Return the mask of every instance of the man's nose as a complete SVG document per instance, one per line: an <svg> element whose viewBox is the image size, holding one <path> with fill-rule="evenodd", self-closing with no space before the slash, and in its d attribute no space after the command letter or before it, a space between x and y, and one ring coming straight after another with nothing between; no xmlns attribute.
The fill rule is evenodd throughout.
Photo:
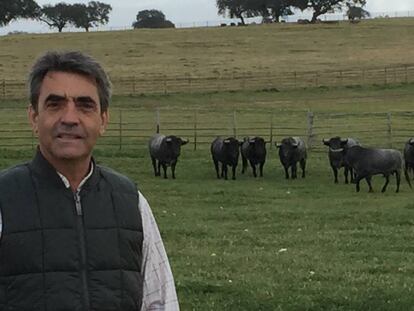
<svg viewBox="0 0 414 311"><path fill-rule="evenodd" d="M79 123L79 115L77 109L76 104L73 99L74 98L68 98L68 100L63 111L61 118L61 122L68 125L75 125Z"/></svg>

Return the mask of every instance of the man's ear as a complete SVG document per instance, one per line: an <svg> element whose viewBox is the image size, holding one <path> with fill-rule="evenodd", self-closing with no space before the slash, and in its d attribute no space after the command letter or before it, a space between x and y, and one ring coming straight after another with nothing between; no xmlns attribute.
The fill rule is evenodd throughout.
<svg viewBox="0 0 414 311"><path fill-rule="evenodd" d="M35 109L30 103L27 110L27 112L29 121L31 125L32 129L32 130L36 135L38 132L38 113Z"/></svg>
<svg viewBox="0 0 414 311"><path fill-rule="evenodd" d="M109 112L110 111L106 110L101 113L101 122L100 131L100 135L103 135L107 127L109 120Z"/></svg>

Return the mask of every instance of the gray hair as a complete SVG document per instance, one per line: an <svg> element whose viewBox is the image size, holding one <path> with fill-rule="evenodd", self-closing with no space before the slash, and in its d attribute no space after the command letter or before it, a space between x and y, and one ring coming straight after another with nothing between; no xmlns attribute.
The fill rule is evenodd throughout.
<svg viewBox="0 0 414 311"><path fill-rule="evenodd" d="M107 110L108 108L111 95L111 83L106 73L102 67L94 58L79 51L71 51L65 52L49 51L37 59L29 73L28 82L30 103L36 112L38 108L38 102L40 93L40 89L44 78L48 72L52 71L73 73L89 77L96 81L101 109L102 112Z"/></svg>

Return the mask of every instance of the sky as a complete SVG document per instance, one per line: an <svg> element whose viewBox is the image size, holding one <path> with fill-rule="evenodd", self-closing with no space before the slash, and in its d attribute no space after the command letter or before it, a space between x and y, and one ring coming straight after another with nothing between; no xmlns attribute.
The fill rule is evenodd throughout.
<svg viewBox="0 0 414 311"><path fill-rule="evenodd" d="M165 14L167 19L173 22L178 27L207 26L217 25L226 21L225 17L217 15L216 0L99 0L99 1L110 4L113 9L110 15L110 22L102 28L106 30L111 29L123 29L130 28L132 23L135 19L137 13L142 10L149 9L155 9L160 10ZM403 15L407 16L408 12L410 16L414 16L414 0L367 0L366 10L377 15L401 16ZM46 32L50 31L47 25L43 23L30 21L21 21L13 22L6 27L0 28L0 34L6 34L12 31ZM55 4L59 2L74 3L86 3L90 1L74 0L37 0L38 5Z"/></svg>

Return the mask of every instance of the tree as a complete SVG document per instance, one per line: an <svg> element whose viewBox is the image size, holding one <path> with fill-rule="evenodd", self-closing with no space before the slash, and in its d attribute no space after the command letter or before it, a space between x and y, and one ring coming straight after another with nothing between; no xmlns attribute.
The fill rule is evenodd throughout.
<svg viewBox="0 0 414 311"><path fill-rule="evenodd" d="M151 10L147 10L139 11L136 17L136 21L131 25L135 28L173 28L176 26L170 21L168 19L167 21L163 12L158 10L153 9Z"/></svg>
<svg viewBox="0 0 414 311"><path fill-rule="evenodd" d="M66 25L71 22L74 14L74 10L78 10L74 6L61 2L54 6L50 5L44 5L41 10L41 14L39 19L47 24L52 28L57 28L60 33Z"/></svg>
<svg viewBox="0 0 414 311"><path fill-rule="evenodd" d="M0 0L0 27L8 25L12 21L21 18L36 18L38 14L40 8L34 0Z"/></svg>
<svg viewBox="0 0 414 311"><path fill-rule="evenodd" d="M71 9L72 14L70 22L77 28L84 28L88 32L91 27L95 27L100 24L104 24L108 23L109 19L109 14L113 8L108 4L96 1L90 1L87 6L81 3L73 4Z"/></svg>
<svg viewBox="0 0 414 311"><path fill-rule="evenodd" d="M359 20L363 18L371 16L370 15L370 13L362 8L363 7L352 6L348 6L347 15L348 19L352 22L356 20L357 19Z"/></svg>
<svg viewBox="0 0 414 311"><path fill-rule="evenodd" d="M228 14L230 18L239 18L244 26L245 24L244 17L249 17L256 16L257 12L251 4L251 0L216 0L216 4L218 9L218 14L225 16Z"/></svg>
<svg viewBox="0 0 414 311"><path fill-rule="evenodd" d="M312 16L311 23L315 23L318 19L319 16L324 14L333 12L336 10L341 11L344 7L353 4L358 4L365 5L366 0L292 0L294 6L302 10L302 11L308 8L313 10L313 14Z"/></svg>
<svg viewBox="0 0 414 311"><path fill-rule="evenodd" d="M289 15L294 15L290 7L294 5L294 1L290 0L268 0L267 7L269 10L274 22L279 22L281 17Z"/></svg>

